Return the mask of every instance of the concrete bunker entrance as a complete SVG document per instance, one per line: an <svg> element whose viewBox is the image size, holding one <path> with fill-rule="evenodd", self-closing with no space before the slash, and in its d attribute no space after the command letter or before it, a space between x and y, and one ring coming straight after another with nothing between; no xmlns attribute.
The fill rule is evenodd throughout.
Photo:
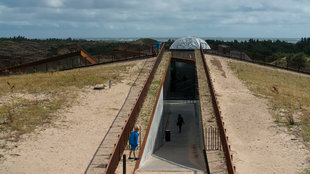
<svg viewBox="0 0 310 174"><path fill-rule="evenodd" d="M197 100L198 98L198 94L196 68L194 63L187 63L179 61L175 60L171 60L170 69L170 73L167 73L166 79L164 87L164 100Z"/></svg>
<svg viewBox="0 0 310 174"><path fill-rule="evenodd" d="M162 90L159 92L161 93L147 140L143 154L138 171L179 172L199 171L203 172L206 170L205 161L203 154L203 139L201 130L202 130L198 90L198 86L195 62L183 59L177 59L172 57L170 64L168 68ZM177 120L179 114L181 114L185 123L182 127L182 131L180 134L177 124L176 126ZM170 130L170 141L165 141L165 132Z"/></svg>

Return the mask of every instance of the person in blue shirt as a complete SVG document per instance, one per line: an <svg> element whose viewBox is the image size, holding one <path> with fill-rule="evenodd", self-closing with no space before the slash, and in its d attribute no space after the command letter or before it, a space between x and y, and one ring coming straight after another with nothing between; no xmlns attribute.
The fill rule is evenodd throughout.
<svg viewBox="0 0 310 174"><path fill-rule="evenodd" d="M129 155L129 158L127 159L133 159L137 160L140 158L137 158L135 153L136 149L137 145L138 147L138 142L139 132L138 134L139 128L137 127L135 127L133 132L130 135L129 140L129 144L131 147ZM133 153L134 158L131 157L132 151Z"/></svg>

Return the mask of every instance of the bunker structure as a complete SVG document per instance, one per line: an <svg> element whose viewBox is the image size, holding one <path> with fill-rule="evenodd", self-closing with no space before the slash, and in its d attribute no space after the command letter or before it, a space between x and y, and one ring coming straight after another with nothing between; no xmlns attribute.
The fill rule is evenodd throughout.
<svg viewBox="0 0 310 174"><path fill-rule="evenodd" d="M90 57L86 52L86 51L79 47L76 51L58 56L56 56L44 59L37 61L27 63L15 66L13 66L3 70L0 70L0 75L20 74L24 74L40 72L51 72L65 70L70 69L97 64L97 62Z"/></svg>
<svg viewBox="0 0 310 174"><path fill-rule="evenodd" d="M160 88L158 100L155 105L156 109L152 116L148 134L145 142L142 146L142 152L140 155L141 159L136 163L137 173L156 172L186 172L205 173L208 167L206 155L204 152L204 140L200 107L197 75L195 61L195 50L200 49L200 44L204 50L210 49L209 45L202 39L195 37L184 37L175 41L170 47L171 55L166 72L163 78L162 87ZM185 123L182 127L181 133L176 124L179 113L183 118Z"/></svg>

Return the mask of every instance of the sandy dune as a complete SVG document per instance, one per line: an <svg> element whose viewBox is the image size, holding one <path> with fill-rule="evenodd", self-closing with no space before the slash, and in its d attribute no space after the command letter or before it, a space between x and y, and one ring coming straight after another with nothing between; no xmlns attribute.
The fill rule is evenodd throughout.
<svg viewBox="0 0 310 174"><path fill-rule="evenodd" d="M93 87L90 87L80 94L77 99L80 102L73 104L73 107L62 111L60 113L62 119L57 121L53 126L48 126L45 130L30 134L24 136L18 144L18 147L4 153L5 157L0 163L0 173L20 174L24 173L31 174L53 174L57 173L68 174L84 173L87 166L96 150L122 105L129 91L131 83L135 80L137 73L135 75L128 73L126 80L117 84L113 84L111 89L97 90L93 90ZM144 61L136 61L132 71L136 71L142 65Z"/></svg>
<svg viewBox="0 0 310 174"><path fill-rule="evenodd" d="M230 143L232 147L232 152L234 156L234 163L239 174L270 174L274 173L279 174L292 174L300 172L306 165L306 159L309 155L309 153L305 148L300 139L287 133L286 128L281 128L276 125L268 107L268 102L263 99L255 97L237 77L233 73L226 63L231 60L215 56L205 55L209 66L221 109ZM215 62L217 62L218 66L214 66ZM223 68L218 68L220 64Z"/></svg>

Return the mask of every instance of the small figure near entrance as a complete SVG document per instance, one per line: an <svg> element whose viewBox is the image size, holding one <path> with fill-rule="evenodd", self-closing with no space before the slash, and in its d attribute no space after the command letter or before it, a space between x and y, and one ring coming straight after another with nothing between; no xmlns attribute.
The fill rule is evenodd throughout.
<svg viewBox="0 0 310 174"><path fill-rule="evenodd" d="M138 140L139 132L138 134L139 128L137 127L135 127L133 132L130 135L129 140L129 144L131 147L129 155L129 158L127 159L133 159L137 160L140 158L137 158L135 153L136 149L136 148L138 145ZM131 153L133 152L133 154L134 158L131 157Z"/></svg>
<svg viewBox="0 0 310 174"><path fill-rule="evenodd" d="M183 124L185 124L182 116L180 115L182 114L179 114L177 120L177 125L179 128L179 133L181 133L182 125Z"/></svg>

